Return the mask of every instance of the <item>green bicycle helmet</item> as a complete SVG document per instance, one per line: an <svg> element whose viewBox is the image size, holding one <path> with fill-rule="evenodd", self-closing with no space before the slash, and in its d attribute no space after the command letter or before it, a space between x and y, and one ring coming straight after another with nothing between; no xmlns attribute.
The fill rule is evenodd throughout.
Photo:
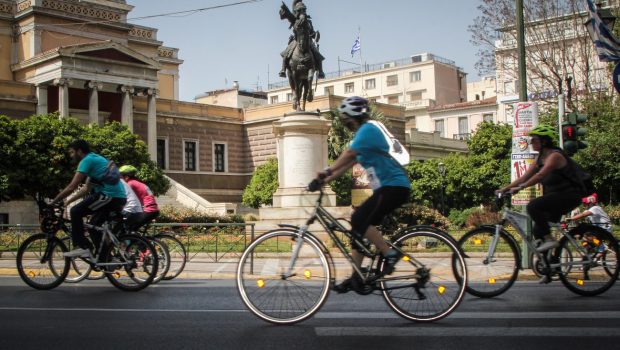
<svg viewBox="0 0 620 350"><path fill-rule="evenodd" d="M554 127L551 126L546 124L541 124L537 126L530 130L529 135L530 136L537 136L546 137L550 138L553 143L555 143L558 137L558 134Z"/></svg>
<svg viewBox="0 0 620 350"><path fill-rule="evenodd" d="M132 165L122 165L119 170L122 175L131 175L129 176L135 175L138 171L138 169Z"/></svg>

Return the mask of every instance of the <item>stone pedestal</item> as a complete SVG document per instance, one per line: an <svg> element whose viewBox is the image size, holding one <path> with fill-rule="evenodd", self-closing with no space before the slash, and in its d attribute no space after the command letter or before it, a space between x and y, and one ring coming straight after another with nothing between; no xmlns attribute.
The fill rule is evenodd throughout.
<svg viewBox="0 0 620 350"><path fill-rule="evenodd" d="M304 112L296 112L287 114L274 124L274 133L277 139L277 147L279 170L278 178L280 186L274 195L273 202L273 208L313 207L319 194L310 193L305 191L306 186L315 178L317 173L328 165L327 141L327 134L331 126L330 122L322 117L318 113ZM334 192L327 186L323 202L326 207L335 206L336 200Z"/></svg>

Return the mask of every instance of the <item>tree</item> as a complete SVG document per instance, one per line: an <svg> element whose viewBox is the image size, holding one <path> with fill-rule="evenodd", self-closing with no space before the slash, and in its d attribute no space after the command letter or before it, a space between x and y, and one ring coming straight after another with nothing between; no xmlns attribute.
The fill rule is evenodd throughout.
<svg viewBox="0 0 620 350"><path fill-rule="evenodd" d="M273 196L278 188L278 162L276 158L271 158L265 163L257 167L254 172L249 184L244 190L242 202L246 207L258 208L262 205L273 205Z"/></svg>
<svg viewBox="0 0 620 350"><path fill-rule="evenodd" d="M526 60L528 79L527 83L528 91L538 99L552 103L557 93L567 92L567 102L569 106L577 106L581 95L600 90L602 86L607 86L604 65L599 63L594 51L594 47L583 24L587 18L583 0L524 0L525 33L527 49ZM480 0L479 10L480 14L469 27L472 43L479 47L477 69L482 75L497 71L499 80L504 81L518 81L515 17L515 0Z"/></svg>
<svg viewBox="0 0 620 350"><path fill-rule="evenodd" d="M0 174L7 178L8 186L5 199L19 199L27 196L49 198L54 196L67 185L73 176L77 165L69 158L67 150L69 143L80 137L89 141L93 150L113 160L118 164L131 163L141 168L139 175L144 175L143 179L156 195L167 191L169 184L162 171L150 160L146 146L138 137L130 132L128 128L117 123L109 123L102 127L96 126L85 127L74 118L59 118L56 114L35 116L19 121L0 118L0 147L5 165L11 166L7 173ZM14 142L12 150L2 146L2 139L10 139L12 134Z"/></svg>
<svg viewBox="0 0 620 350"><path fill-rule="evenodd" d="M15 167L11 160L14 160L15 145L17 134L17 127L15 122L11 119L5 116L0 116L0 160L3 160L0 163L0 201L7 201L11 192L16 190L11 188L11 183L10 179L14 176Z"/></svg>

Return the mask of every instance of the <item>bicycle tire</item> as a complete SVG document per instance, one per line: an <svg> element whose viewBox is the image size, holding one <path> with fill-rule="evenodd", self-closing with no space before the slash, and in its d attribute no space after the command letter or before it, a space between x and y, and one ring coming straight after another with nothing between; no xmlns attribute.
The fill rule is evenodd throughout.
<svg viewBox="0 0 620 350"><path fill-rule="evenodd" d="M112 285L123 291L138 291L143 289L150 285L157 274L158 264L157 254L149 241L142 237L133 234L129 235L119 236L119 245L110 244L104 249L100 261L103 263L113 263L116 265L109 265L104 267L106 276Z"/></svg>
<svg viewBox="0 0 620 350"><path fill-rule="evenodd" d="M294 273L291 277L286 278L282 275L288 268L298 236L295 231L283 229L276 229L260 236L247 247L241 257L237 269L236 281L238 290L242 300L250 312L261 319L274 324L291 324L300 322L310 317L319 310L327 298L331 283L331 271L328 258L323 250L321 245L315 237L308 233L304 237L301 249L293 269Z"/></svg>
<svg viewBox="0 0 620 350"><path fill-rule="evenodd" d="M166 274L163 279L166 280L171 280L179 276L183 271L185 267L187 259L187 253L183 243L171 234L165 233L155 235L155 237L163 242L167 246L170 257L170 265L168 270Z"/></svg>
<svg viewBox="0 0 620 350"><path fill-rule="evenodd" d="M605 230L597 226L582 224L567 232L569 235L577 240L581 245L582 249L576 248L567 237L562 237L555 252L556 257L562 254L563 250L567 250L572 253L573 261L573 266L569 271L560 273L560 279L566 288L579 295L586 296L595 296L603 293L613 286L617 279L620 272L618 268L619 257L618 252L618 241L614 236ZM595 247L589 247L592 241L596 247L603 244L608 248L608 255L604 261L597 257L598 252ZM585 261L590 259L591 263L580 265L574 261ZM615 262L615 266L611 265Z"/></svg>
<svg viewBox="0 0 620 350"><path fill-rule="evenodd" d="M491 258L491 262L487 258L489 249L495 235L495 228L491 226L482 226L473 229L465 233L457 242L459 247L464 254L469 275L466 291L470 294L482 298L488 298L495 297L504 293L512 286L518 277L520 256L518 247L515 244L513 239L504 230L500 231L499 236L494 255Z"/></svg>
<svg viewBox="0 0 620 350"><path fill-rule="evenodd" d="M63 256L63 253L68 252L67 248L59 238L42 233L29 236L19 247L16 258L16 263L19 276L26 284L33 288L41 290L47 290L55 288L63 282L69 271L70 259Z"/></svg>
<svg viewBox="0 0 620 350"><path fill-rule="evenodd" d="M456 243L448 234L435 229L429 230L412 227L404 230L394 241L391 245L404 255L397 263L392 274L386 276L386 280L380 280L380 285L385 301L397 314L408 320L419 322L431 322L444 318L454 311L463 299L467 282L467 269L465 260ZM383 261L379 267L382 272L387 262ZM400 277L402 279L388 279Z"/></svg>
<svg viewBox="0 0 620 350"><path fill-rule="evenodd" d="M153 285L159 282L164 278L170 267L170 255L168 249L164 243L160 240L152 236L148 236L144 237L151 243L157 254L158 260L158 266L157 273L155 277L152 282Z"/></svg>

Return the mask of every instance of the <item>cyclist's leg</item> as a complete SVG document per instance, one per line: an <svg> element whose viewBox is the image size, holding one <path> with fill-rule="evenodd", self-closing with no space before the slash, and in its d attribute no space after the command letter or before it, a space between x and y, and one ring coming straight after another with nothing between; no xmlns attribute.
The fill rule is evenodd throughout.
<svg viewBox="0 0 620 350"><path fill-rule="evenodd" d="M144 212L137 216L135 224L135 230L139 229L143 226L147 224L159 216L159 211L156 211L152 212Z"/></svg>
<svg viewBox="0 0 620 350"><path fill-rule="evenodd" d="M115 211L120 212L123 208L126 202L126 198L118 198L102 196L102 200L96 210L93 214L90 223L95 226L100 226L107 220L110 213ZM102 236L102 233L96 230L89 230L90 236L94 244L96 250L100 249L99 248Z"/></svg>
<svg viewBox="0 0 620 350"><path fill-rule="evenodd" d="M556 193L558 192L546 194L531 201L527 206L527 211L534 222L532 232L535 237L541 239L550 237L550 231L549 222L557 222L563 214L568 212L578 206L580 202L580 197L579 193L569 192Z"/></svg>
<svg viewBox="0 0 620 350"><path fill-rule="evenodd" d="M84 234L84 230L83 219L84 217L93 213L91 206L92 204L97 202L97 195L89 195L82 201L76 205L72 207L70 211L71 219L71 238L74 246L78 249L92 249L92 245L86 238Z"/></svg>

